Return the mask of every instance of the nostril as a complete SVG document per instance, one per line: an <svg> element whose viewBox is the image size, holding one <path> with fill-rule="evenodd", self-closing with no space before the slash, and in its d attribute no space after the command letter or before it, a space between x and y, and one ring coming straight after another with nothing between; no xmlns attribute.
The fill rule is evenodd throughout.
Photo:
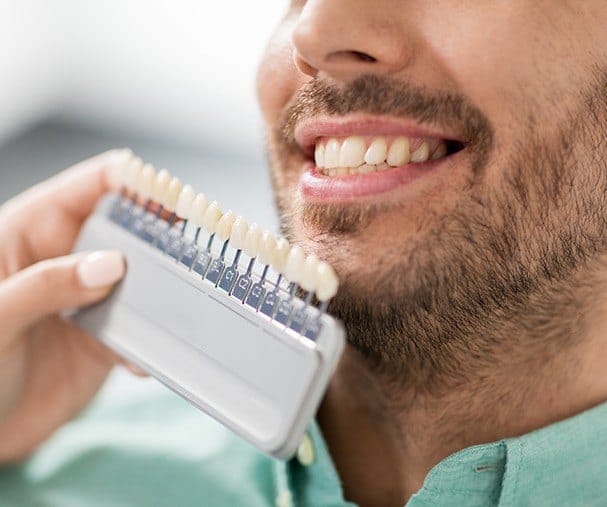
<svg viewBox="0 0 607 507"><path fill-rule="evenodd" d="M330 53L326 56L326 61L331 62L354 62L352 61L371 63L377 62L376 58L368 54L361 51L355 50L341 50Z"/></svg>
<svg viewBox="0 0 607 507"><path fill-rule="evenodd" d="M377 61L377 59L372 56L360 51L352 50L349 52L358 59L365 62L369 62L372 63Z"/></svg>

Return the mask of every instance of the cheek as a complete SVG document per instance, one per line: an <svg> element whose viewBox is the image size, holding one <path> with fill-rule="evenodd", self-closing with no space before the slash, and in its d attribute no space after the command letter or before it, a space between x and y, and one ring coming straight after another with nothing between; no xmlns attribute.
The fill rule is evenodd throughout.
<svg viewBox="0 0 607 507"><path fill-rule="evenodd" d="M306 81L297 70L293 62L292 55L293 48L291 42L292 24L287 19L274 34L267 47L266 51L258 69L257 80L257 90L260 107L268 128L274 126L287 105L297 91Z"/></svg>

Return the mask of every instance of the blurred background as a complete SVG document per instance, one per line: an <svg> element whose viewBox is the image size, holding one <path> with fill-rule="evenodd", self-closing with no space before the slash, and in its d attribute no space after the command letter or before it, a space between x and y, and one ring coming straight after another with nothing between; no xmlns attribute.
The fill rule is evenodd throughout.
<svg viewBox="0 0 607 507"><path fill-rule="evenodd" d="M200 0L103 0L0 0L0 105L0 203L29 186L78 161L110 148L127 146L156 167L164 167L223 205L268 229L277 227L266 167L261 117L256 103L255 82L256 67L271 32L287 7L286 0L267 0L227 2ZM138 381L118 369L99 398L114 402L122 396L130 405L134 390L157 393L162 389L154 380Z"/></svg>
<svg viewBox="0 0 607 507"><path fill-rule="evenodd" d="M71 0L0 0L0 105L0 203L30 185L75 162L109 148L127 146L156 167L164 167L210 197L263 226L272 228L276 225L265 163L262 124L255 93L255 71L267 40L287 6L284 0L217 2L198 0L107 0L103 1Z"/></svg>

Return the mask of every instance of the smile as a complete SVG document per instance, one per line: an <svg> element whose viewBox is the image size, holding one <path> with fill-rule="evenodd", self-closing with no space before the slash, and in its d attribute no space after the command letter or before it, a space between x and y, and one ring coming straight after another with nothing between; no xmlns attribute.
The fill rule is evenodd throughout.
<svg viewBox="0 0 607 507"><path fill-rule="evenodd" d="M430 159L434 160L447 156L447 147L444 141L434 139L410 138L403 136L379 136L375 137L351 136L346 138L322 138L316 143L314 157L316 167L320 173L330 176L341 176L351 174L364 174L377 171L382 171L412 163L418 163L425 162Z"/></svg>
<svg viewBox="0 0 607 507"><path fill-rule="evenodd" d="M358 118L346 120L311 122L296 129L295 135L300 148L307 155L299 188L306 199L317 200L345 201L386 192L432 174L447 160L464 148L465 144L454 137L432 132L423 131L416 126L373 118Z"/></svg>

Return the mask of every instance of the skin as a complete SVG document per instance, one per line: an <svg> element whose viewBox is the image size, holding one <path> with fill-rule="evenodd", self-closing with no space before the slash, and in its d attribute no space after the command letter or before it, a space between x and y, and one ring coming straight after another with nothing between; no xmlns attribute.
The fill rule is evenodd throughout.
<svg viewBox="0 0 607 507"><path fill-rule="evenodd" d="M342 285L329 310L345 322L350 344L318 415L347 498L363 505L403 505L421 486L430 468L457 449L524 433L587 409L607 399L605 320L605 247L606 134L607 36L602 27L607 11L603 2L554 2L519 0L504 2L401 2L394 0L314 0L292 3L269 44L257 78L259 97L266 124L273 183L284 232L295 243L335 265ZM294 141L292 132L301 121L320 116L338 117L354 113L396 118L465 141L465 149L443 163L435 177L379 195L348 202L310 202L299 190L305 156Z"/></svg>
<svg viewBox="0 0 607 507"><path fill-rule="evenodd" d="M79 413L101 386L111 368L121 361L99 342L60 316L59 312L98 301L108 295L113 286L87 288L78 280L77 267L84 254L70 255L79 229L101 195L117 187L115 173L129 152L112 151L83 162L5 203L0 210L0 352L0 465L22 460L61 425Z"/></svg>

